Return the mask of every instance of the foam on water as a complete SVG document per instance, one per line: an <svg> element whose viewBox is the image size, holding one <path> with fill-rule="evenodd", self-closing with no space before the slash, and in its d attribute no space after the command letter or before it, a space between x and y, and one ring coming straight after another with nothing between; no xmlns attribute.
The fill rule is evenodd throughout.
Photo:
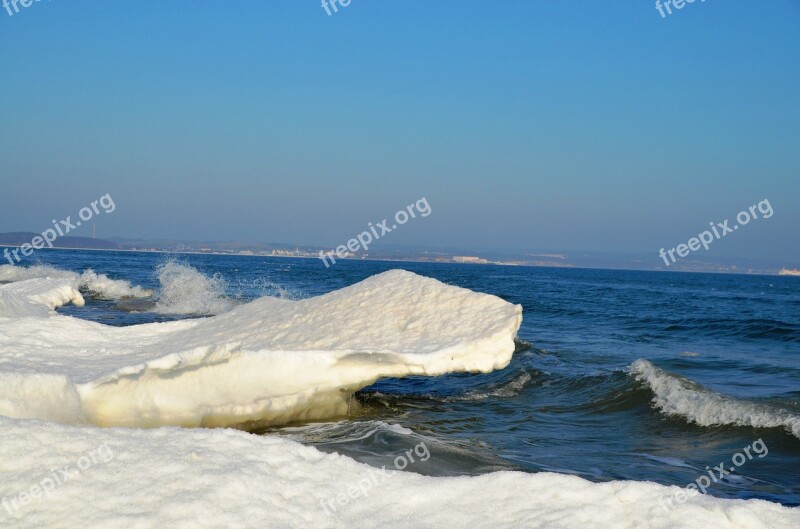
<svg viewBox="0 0 800 529"><path fill-rule="evenodd" d="M289 289L272 281L267 278L259 277L253 280L249 280L239 279L235 284L235 294L236 298L246 298L250 292L255 293L255 297L262 297L266 296L275 297L282 299L297 300L302 299L305 297L300 291L293 289Z"/></svg>
<svg viewBox="0 0 800 529"><path fill-rule="evenodd" d="M800 438L800 416L783 409L777 409L768 405L730 397L714 392L686 378L664 371L645 359L638 359L630 367L630 374L649 387L654 393L653 403L664 413L681 417L702 426L733 425L760 428L783 427L794 436Z"/></svg>

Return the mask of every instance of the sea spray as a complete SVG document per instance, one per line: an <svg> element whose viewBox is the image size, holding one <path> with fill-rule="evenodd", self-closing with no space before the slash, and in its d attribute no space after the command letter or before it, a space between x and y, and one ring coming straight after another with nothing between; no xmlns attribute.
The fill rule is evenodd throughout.
<svg viewBox="0 0 800 529"><path fill-rule="evenodd" d="M157 296L155 310L164 314L186 314L209 315L222 313L234 307L236 303L226 296L227 284L220 274L208 276L189 265L174 260L170 260L157 267L157 274L160 286Z"/></svg>

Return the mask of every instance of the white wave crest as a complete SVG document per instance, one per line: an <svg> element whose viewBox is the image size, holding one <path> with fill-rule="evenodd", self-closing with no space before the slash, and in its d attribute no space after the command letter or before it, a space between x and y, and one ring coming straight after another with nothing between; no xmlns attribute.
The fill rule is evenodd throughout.
<svg viewBox="0 0 800 529"><path fill-rule="evenodd" d="M129 281L121 280L114 280L109 278L104 274L97 274L90 269L83 272L80 276L79 282L81 289L84 289L103 299L119 299L124 297L145 298L152 295L152 291L138 286L132 286Z"/></svg>
<svg viewBox="0 0 800 529"><path fill-rule="evenodd" d="M220 275L208 276L188 264L170 260L156 268L160 286L155 296L151 290L131 285L129 281L112 279L104 274L99 274L88 268L81 274L47 265L35 265L28 267L5 265L0 265L0 283L17 282L33 279L62 279L70 281L74 288L95 298L114 300L126 298L147 298L153 296L155 303L153 310L158 313L174 315L214 315L224 313L241 304L239 300L232 299L227 294L229 286ZM238 286L244 290L252 291L261 296L269 296L284 299L298 299L302 296L262 277L247 284L240 282Z"/></svg>
<svg viewBox="0 0 800 529"><path fill-rule="evenodd" d="M160 288L157 295L155 311L165 314L180 314L211 315L223 313L234 307L237 304L226 296L227 285L220 275L207 276L190 265L171 260L158 267L157 271L160 284Z"/></svg>
<svg viewBox="0 0 800 529"><path fill-rule="evenodd" d="M800 438L800 416L791 412L766 405L726 396L712 391L686 378L664 371L645 359L638 359L630 367L630 373L639 381L646 384L654 393L653 404L666 414L680 416L701 426L734 425L761 428L784 427L794 436Z"/></svg>

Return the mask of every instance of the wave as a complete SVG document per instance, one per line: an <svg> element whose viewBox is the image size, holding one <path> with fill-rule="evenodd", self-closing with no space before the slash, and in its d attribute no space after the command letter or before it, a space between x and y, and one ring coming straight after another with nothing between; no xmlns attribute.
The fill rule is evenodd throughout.
<svg viewBox="0 0 800 529"><path fill-rule="evenodd" d="M473 402L494 399L514 399L530 387L540 384L545 375L542 371L529 367L513 367L476 380L472 377L460 375L449 376L444 383L433 382L425 377L410 377L402 381L394 380L384 380L357 393L354 407L363 404L376 404L393 407L402 404L432 402L443 403ZM354 408L353 413L361 412L360 408ZM513 354L518 354L519 347Z"/></svg>
<svg viewBox="0 0 800 529"><path fill-rule="evenodd" d="M285 426L275 431L280 435L297 440L302 440L312 443L320 443L335 444L362 441L389 433L393 435L421 437L410 429L397 424L391 424L381 420L353 421L343 421L316 423L297 426Z"/></svg>
<svg viewBox="0 0 800 529"><path fill-rule="evenodd" d="M305 297L302 292L296 289L290 289L261 276L252 280L240 279L231 285L236 299L251 297L262 297L266 296L275 297L282 299L299 300ZM281 270L286 272L286 269Z"/></svg>
<svg viewBox="0 0 800 529"><path fill-rule="evenodd" d="M160 286L155 296L154 305L146 309L163 314L182 315L214 315L224 313L243 303L247 295L292 300L302 299L301 293L287 289L265 278L257 278L252 281L239 280L235 285L231 285L219 274L208 276L190 265L172 259L158 266L157 273ZM135 304L131 307L136 308Z"/></svg>
<svg viewBox="0 0 800 529"><path fill-rule="evenodd" d="M647 360L638 359L630 367L629 372L635 379L648 386L654 394L652 403L666 414L678 416L702 426L732 425L759 428L772 428L783 427L795 437L800 438L800 415L765 404L729 397L710 390L686 378L660 369Z"/></svg>
<svg viewBox="0 0 800 529"><path fill-rule="evenodd" d="M265 297L208 318L121 327L112 327L55 313L33 317L13 317L21 305L52 308L71 299L80 301L67 279L37 279L35 297L24 292L33 287L27 280L0 286L0 360L0 415L112 426L151 427L163 425L220 426L259 421L263 424L283 424L297 420L319 419L344 415L352 394L381 378L414 375L434 376L454 372L489 372L507 366L515 349L514 337L521 323L521 307L492 296L452 286L402 270L392 270L323 296L297 301Z"/></svg>
<svg viewBox="0 0 800 529"><path fill-rule="evenodd" d="M49 265L35 265L28 267L5 265L0 266L0 283L12 283L33 279L66 279L79 291L92 298L118 301L116 309L128 312L153 312L169 315L206 316L224 313L242 304L243 300L229 296L230 286L220 275L206 275L190 265L172 259L156 267L159 288L155 291L132 285L129 281L112 279L104 274L98 274L91 269L78 273L53 267ZM299 292L289 290L264 278L258 278L248 284L240 282L237 286L239 291L247 290L260 297L267 296L295 300L302 297Z"/></svg>
<svg viewBox="0 0 800 529"><path fill-rule="evenodd" d="M483 390L472 390L462 395L445 397L441 400L448 402L457 402L480 401L494 398L505 399L511 399L516 397L522 393L529 385L533 379L532 375L528 371L524 371L508 382L493 385Z"/></svg>
<svg viewBox="0 0 800 529"><path fill-rule="evenodd" d="M394 457L421 443L425 445L431 456L430 461L423 467L410 469L426 475L445 476L477 475L492 472L517 469L513 463L477 447L468 440L445 440L422 434L397 424L392 424L379 420L344 420L335 422L319 422L297 426L288 426L266 430L260 433L267 433L300 442L305 445L312 445L323 451L342 454L377 468L390 465Z"/></svg>
<svg viewBox="0 0 800 529"><path fill-rule="evenodd" d="M670 333L680 332L741 339L769 339L779 341L800 342L800 325L773 319L753 318L738 320L702 317L687 317L668 323L663 327L665 332Z"/></svg>
<svg viewBox="0 0 800 529"><path fill-rule="evenodd" d="M164 314L175 314L210 315L223 313L233 308L237 304L226 295L227 285L223 278L219 275L207 276L193 267L171 260L158 267L157 272L160 288L155 298L154 311Z"/></svg>
<svg viewBox="0 0 800 529"><path fill-rule="evenodd" d="M132 286L129 281L112 279L104 274L98 274L89 268L80 274L71 271L59 269L48 265L35 265L28 267L5 265L0 265L0 282L12 283L32 279L44 279L49 278L70 280L76 289L101 299L142 298L152 296L152 291L136 286Z"/></svg>

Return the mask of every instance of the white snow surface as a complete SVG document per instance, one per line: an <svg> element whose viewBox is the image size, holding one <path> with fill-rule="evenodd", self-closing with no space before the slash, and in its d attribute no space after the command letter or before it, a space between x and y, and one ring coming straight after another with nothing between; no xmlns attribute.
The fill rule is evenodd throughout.
<svg viewBox="0 0 800 529"><path fill-rule="evenodd" d="M341 455L327 454L283 437L254 435L233 429L177 428L168 424L192 426L259 420L270 423L340 413L348 395L380 377L499 369L510 362L522 309L493 296L475 293L402 271L390 271L319 298L297 301L264 298L211 318L116 328L57 314L51 310L67 302L84 302L70 278L32 278L0 287L0 527L17 529L198 528L459 528L638 528L715 528L792 529L800 526L800 509L758 500L725 500L703 495L690 496L682 503L672 497L683 489L633 481L593 483L575 476L547 473L498 472L475 477L428 477L408 472L380 471ZM101 428L96 425L145 426L153 428Z"/></svg>
<svg viewBox="0 0 800 529"><path fill-rule="evenodd" d="M667 500L682 489L643 482L619 481L596 484L575 476L547 473L500 472L474 477L429 477L387 468L385 473L341 455L327 454L280 437L257 436L230 429L183 429L167 427L151 430L70 426L0 417L0 496L6 502L0 510L0 526L17 529L216 528L291 529L324 528L495 529L513 528L706 529L711 528L796 529L800 523L800 510L760 500L726 500L696 494L670 508ZM69 479L63 481L61 472L50 469L65 469Z"/></svg>
<svg viewBox="0 0 800 529"><path fill-rule="evenodd" d="M28 267L5 265L0 265L0 282L15 282L33 279L67 279L76 290L81 289L103 299L119 299L125 297L143 298L150 296L153 292L138 286L132 286L128 281L111 279L104 274L98 274L89 268L80 274L71 271L59 269L48 265L35 265Z"/></svg>

